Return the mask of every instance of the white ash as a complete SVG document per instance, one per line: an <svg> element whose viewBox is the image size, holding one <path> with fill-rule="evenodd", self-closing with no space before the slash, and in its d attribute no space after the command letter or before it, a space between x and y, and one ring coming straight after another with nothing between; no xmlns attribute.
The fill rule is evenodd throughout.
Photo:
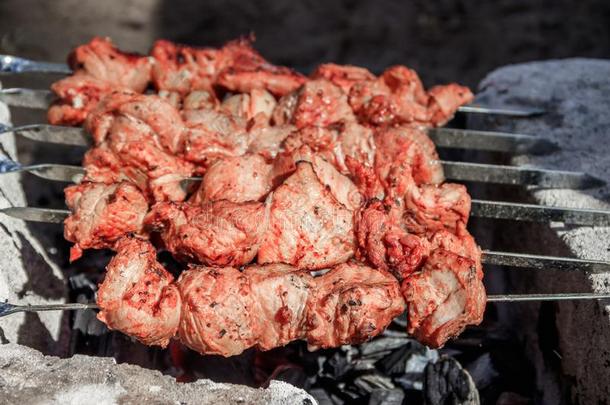
<svg viewBox="0 0 610 405"><path fill-rule="evenodd" d="M472 127L532 134L552 139L563 149L559 152L544 156L518 156L512 163L545 168L586 172L610 183L610 78L610 61L585 59L567 59L506 66L491 73L480 84L479 102L491 105L507 105L543 108L548 112L539 118L515 119L492 117L469 119ZM567 387L572 401L579 403L598 403L610 397L610 386L599 382L610 380L610 322L608 301L591 302L565 302L554 304L552 313L542 312L543 306L539 304L521 304L517 307L506 308L505 313L512 314L516 328L521 324L532 358L537 367L538 385L542 392L541 403L564 403L568 401L561 390ZM610 227L572 227L554 223L548 233L525 237L514 235L514 245L519 251L526 252L536 248L541 249L544 253L610 261ZM610 292L610 273L589 275L558 273L547 271L534 274L514 271L509 275L509 286L532 292ZM570 190L530 190L533 201L540 204L580 208L610 209L610 184L596 189L580 191ZM544 317L554 316L558 342L557 349L536 334L536 323L545 321L540 315ZM561 367L551 366L552 361L541 352L546 349L560 361ZM522 225L523 233L528 234L527 225Z"/></svg>
<svg viewBox="0 0 610 405"><path fill-rule="evenodd" d="M0 214L0 300L16 304L64 303L67 292L64 276L58 267L53 263L36 237L23 221ZM18 314L0 319L0 343L16 342L28 345L53 354L62 354L66 346L65 336L62 332L65 325L61 312L44 312L35 314ZM0 208L27 205L19 174L2 174L0 178ZM18 160L13 134L1 134L0 139L0 159ZM6 105L0 102L0 124L10 125L10 114Z"/></svg>
<svg viewBox="0 0 610 405"><path fill-rule="evenodd" d="M267 389L257 389L239 385L212 382L208 380L199 380L193 383L177 383L173 377L163 375L159 372L127 364L116 364L114 359L77 355L68 359L46 356L32 349L14 344L0 345L0 396L3 404L19 405L27 403L62 404L73 404L94 403L100 405L119 404L123 405L148 403L161 404L263 404L280 405L284 404L313 405L317 402L304 391L282 381L272 381Z"/></svg>

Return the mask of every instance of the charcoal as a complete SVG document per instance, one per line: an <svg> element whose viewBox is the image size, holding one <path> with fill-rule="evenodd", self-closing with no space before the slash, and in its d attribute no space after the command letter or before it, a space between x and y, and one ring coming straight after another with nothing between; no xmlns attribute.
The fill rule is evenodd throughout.
<svg viewBox="0 0 610 405"><path fill-rule="evenodd" d="M308 391L309 394L317 401L318 405L335 405L333 401L329 395L324 389L320 388L313 388Z"/></svg>
<svg viewBox="0 0 610 405"><path fill-rule="evenodd" d="M471 377L454 358L447 357L443 357L438 362L429 364L424 371L424 403L427 405L443 405L447 404L458 405L476 405L480 404L478 392Z"/></svg>
<svg viewBox="0 0 610 405"><path fill-rule="evenodd" d="M381 337L365 343L360 346L360 352L363 357L375 355L381 353L386 353L393 350L403 346L412 340L405 337Z"/></svg>
<svg viewBox="0 0 610 405"><path fill-rule="evenodd" d="M379 389L391 389L395 387L390 378L384 375L377 373L372 374L367 374L359 376L354 379L354 384L362 393L371 394L374 390Z"/></svg>
<svg viewBox="0 0 610 405"><path fill-rule="evenodd" d="M403 391L399 389L377 389L372 392L369 400L368 405L401 405L405 396Z"/></svg>
<svg viewBox="0 0 610 405"><path fill-rule="evenodd" d="M473 380L476 386L480 389L486 388L491 384L493 380L499 376L498 371L494 367L490 354L491 353L485 353L469 364L466 368Z"/></svg>
<svg viewBox="0 0 610 405"><path fill-rule="evenodd" d="M286 382L294 386L299 387L305 387L307 381L307 377L305 373L301 367L289 366L291 367L286 367L276 373L275 374L273 379Z"/></svg>
<svg viewBox="0 0 610 405"><path fill-rule="evenodd" d="M403 345L403 346L393 351L389 354L377 362L376 365L379 370L385 374L390 375L396 375L403 374L406 369L407 358L412 350L410 345Z"/></svg>
<svg viewBox="0 0 610 405"><path fill-rule="evenodd" d="M336 379L339 379L349 371L353 370L353 363L350 362L345 354L339 351L333 355L324 363L323 368L323 373L332 377Z"/></svg>

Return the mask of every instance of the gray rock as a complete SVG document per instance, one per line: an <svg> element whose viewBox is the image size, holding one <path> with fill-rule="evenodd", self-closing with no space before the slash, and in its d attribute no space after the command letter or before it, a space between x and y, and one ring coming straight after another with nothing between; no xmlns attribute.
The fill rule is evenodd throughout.
<svg viewBox="0 0 610 405"><path fill-rule="evenodd" d="M553 139L563 148L561 152L545 156L520 156L513 159L513 163L555 169L584 171L610 182L610 70L610 60L568 59L523 64L504 67L489 74L481 83L478 99L485 104L542 107L548 112L544 116L530 119L487 118L471 121L471 126L533 134ZM542 403L570 403L564 392L567 386L572 401L579 403L598 403L610 397L610 310L609 301L597 302L589 301L539 304L521 304L499 309L525 337L531 357L537 368L538 385L542 392ZM530 251L610 261L610 227L569 227L556 222L548 229L525 225L520 226L519 234L528 236L493 234L496 241L512 239L512 246L523 252ZM571 274L549 271L541 272L511 272L506 280L512 291L547 292L610 291L610 274ZM531 200L539 204L573 207L610 209L610 185L596 189L583 191L529 189Z"/></svg>
<svg viewBox="0 0 610 405"><path fill-rule="evenodd" d="M67 291L62 272L52 262L40 243L23 221L10 218L0 213L0 300L7 300L12 303L29 304L56 303L64 302ZM45 312L34 314L18 314L0 319L0 343L15 342L27 345L54 354L61 354L66 346L62 331L65 324L62 312ZM0 208L26 205L19 175L3 174L0 178ZM11 134L3 134L0 138L0 159L16 159L15 142ZM0 123L9 123L10 113L4 104L0 104Z"/></svg>
<svg viewBox="0 0 610 405"><path fill-rule="evenodd" d="M0 395L3 404L15 404L19 405L29 403L58 404L94 404L101 405L120 404L124 405L133 404L265 404L278 405L282 404L312 405L316 404L314 398L302 390L281 381L272 381L267 389L257 389L239 385L215 383L209 380L199 380L193 383L177 383L173 377L165 376L158 372L127 364L116 364L114 359L83 356L79 355L66 359L43 355L35 350L14 344L0 345Z"/></svg>

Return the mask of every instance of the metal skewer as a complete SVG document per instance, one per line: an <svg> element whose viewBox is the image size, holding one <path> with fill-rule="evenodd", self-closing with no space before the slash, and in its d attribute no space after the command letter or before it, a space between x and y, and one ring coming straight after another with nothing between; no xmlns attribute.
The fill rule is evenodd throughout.
<svg viewBox="0 0 610 405"><path fill-rule="evenodd" d="M525 118L544 114L546 110L535 108L527 108L521 107L517 108L503 107L492 107L476 105L466 105L458 107L458 111L464 113L473 113L495 115L502 115L514 117L521 117Z"/></svg>
<svg viewBox="0 0 610 405"><path fill-rule="evenodd" d="M428 128L428 134L435 144L439 147L491 151L513 153L519 153L542 154L551 153L560 149L557 145L549 140L530 135L505 133L501 132L467 130L447 128ZM45 124L35 124L16 127L5 126L0 124L0 135L4 133L13 133L35 141L50 143L89 147L92 143L91 138L82 127L70 127Z"/></svg>
<svg viewBox="0 0 610 405"><path fill-rule="evenodd" d="M5 133L11 133L22 136L28 139L40 142L88 147L92 145L91 137L86 132L83 128L77 127L70 127L58 126L47 124L36 124L13 127L0 124L0 136Z"/></svg>
<svg viewBox="0 0 610 405"><path fill-rule="evenodd" d="M553 294L509 294L491 295L487 296L487 302L521 302L544 301L588 300L610 299L610 293L557 293ZM0 318L20 312L40 312L45 311L99 309L99 306L95 303L77 303L55 304L31 305L18 305L5 302L0 304Z"/></svg>
<svg viewBox="0 0 610 405"><path fill-rule="evenodd" d="M609 299L610 299L610 293L557 293L555 294L517 294L495 295L489 295L487 298L487 302L517 302L540 301L554 301L577 300Z"/></svg>
<svg viewBox="0 0 610 405"><path fill-rule="evenodd" d="M599 272L610 271L610 262L572 258L523 254L483 250L482 262L488 264L501 265L520 268L547 269L557 271L576 271ZM57 223L62 223L70 214L69 210L26 207L9 207L0 210L0 212L15 218L34 222Z"/></svg>
<svg viewBox="0 0 610 405"><path fill-rule="evenodd" d="M560 222L573 225L604 226L610 226L610 211L603 210L580 209L544 206L530 204L477 200L472 200L471 217L537 222ZM45 208L22 207L12 207L0 210L0 212L21 219L38 222L60 222L70 213L66 210L51 210L48 216L45 215ZM52 178L52 180L69 181L55 171L60 169L54 166L50 167L46 165L35 165L33 173L44 178ZM78 182L82 177L85 171L76 166L67 166L75 169L70 176ZM189 179L183 187L187 187L193 182ZM0 161L0 173L2 173L2 166ZM61 217L61 213L65 213L65 217ZM19 171L28 169L22 167Z"/></svg>
<svg viewBox="0 0 610 405"><path fill-rule="evenodd" d="M534 186L546 188L586 189L600 187L606 184L605 181L583 172L578 172L540 169L500 165L460 162L455 162L443 161L442 163L446 178L457 180L487 183L529 186Z"/></svg>
<svg viewBox="0 0 610 405"><path fill-rule="evenodd" d="M29 72L44 73L52 73L68 75L72 73L72 71L65 63L40 62L9 55L0 55L0 73L16 74Z"/></svg>
<svg viewBox="0 0 610 405"><path fill-rule="evenodd" d="M439 147L453 148L473 150L490 151L520 154L547 154L560 150L559 146L550 140L530 135L490 131L480 131L465 129L443 128L430 128L427 132L431 140Z"/></svg>
<svg viewBox="0 0 610 405"><path fill-rule="evenodd" d="M598 187L607 184L602 180L581 172L560 171L509 166L447 161L441 161L447 179L461 181L472 181L488 183L535 186L543 188L561 188L582 189ZM61 181L71 181L76 172L84 174L84 169L79 166L48 164L25 166L15 164L5 164L6 169L0 171L0 173L8 173L24 171L29 171L44 178ZM201 182L201 177L193 177L183 180L187 182ZM52 172L55 177L45 177L47 171ZM44 166L46 171L40 171L39 166ZM64 171L65 175L60 174Z"/></svg>

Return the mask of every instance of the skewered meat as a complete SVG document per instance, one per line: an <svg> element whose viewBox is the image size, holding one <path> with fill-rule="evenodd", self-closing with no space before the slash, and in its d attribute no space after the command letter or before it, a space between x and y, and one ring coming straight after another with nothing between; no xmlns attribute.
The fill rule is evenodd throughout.
<svg viewBox="0 0 610 405"><path fill-rule="evenodd" d="M215 83L221 85L232 91L243 92L248 92L254 89L265 89L277 95L283 95L297 88L305 80L302 76L287 68L274 66L268 62L251 47L249 39L240 39L228 43L220 49L204 48L195 48L177 45L170 42L161 40L156 42L151 52L156 62L153 69L153 80L157 89L162 90L177 92L183 95L193 90L210 90Z"/></svg>
<svg viewBox="0 0 610 405"><path fill-rule="evenodd" d="M300 150L304 145L308 147L310 151L332 163L338 171L344 174L350 173L345 160L349 156L364 164L373 165L375 154L375 143L372 132L369 128L362 126L355 122L349 121L344 123L339 123L330 127L305 127L290 134L283 142L281 146L283 152L301 154Z"/></svg>
<svg viewBox="0 0 610 405"><path fill-rule="evenodd" d="M313 300L307 301L307 327L307 341L310 349L336 347L340 345L352 343L361 343L382 332L389 323L404 310L404 303L395 279L390 274L359 264L344 263L338 266L329 272L315 280L315 294Z"/></svg>
<svg viewBox="0 0 610 405"><path fill-rule="evenodd" d="M419 234L432 233L443 229L458 234L458 229L465 228L470 214L471 200L464 185L449 183L439 185L424 185L418 186L412 183L405 194L404 217L406 227L409 232Z"/></svg>
<svg viewBox="0 0 610 405"><path fill-rule="evenodd" d="M184 199L185 193L181 186L180 181L190 176L194 169L192 165L175 155L183 149L182 142L184 130L180 116L169 104L155 96L147 96L130 93L112 93L101 102L87 118L86 125L98 146L87 153L84 162L87 173L86 179L91 181L111 183L127 179L135 183L145 192L151 195L153 201L180 201Z"/></svg>
<svg viewBox="0 0 610 405"><path fill-rule="evenodd" d="M272 165L267 163L263 156L251 154L221 159L215 162L206 172L200 188L193 201L195 203L210 201L225 200L237 203L252 201L261 201L272 189Z"/></svg>
<svg viewBox="0 0 610 405"><path fill-rule="evenodd" d="M355 83L365 81L372 81L376 79L374 75L366 69L361 67L349 65L341 65L330 63L319 65L311 75L311 79L325 79L340 87L344 92L345 94L349 94L350 89Z"/></svg>
<svg viewBox="0 0 610 405"><path fill-rule="evenodd" d="M435 126L443 125L451 118L459 106L472 101L474 95L466 88L458 85L438 86L434 88L431 94L426 93L420 80L416 73L412 70L402 66L395 66L387 69L378 79L355 82L351 87L349 95L349 102L359 119L374 125L382 125L402 123L417 123Z"/></svg>
<svg viewBox="0 0 610 405"><path fill-rule="evenodd" d="M353 226L353 212L340 202L330 190L342 190L343 188L328 183L324 184L309 162L299 162L294 173L274 191L271 206L269 229L259 249L258 260L259 264L272 263L287 263L299 268L316 269L328 267L344 262L352 256L354 249Z"/></svg>
<svg viewBox="0 0 610 405"><path fill-rule="evenodd" d="M294 124L298 129L307 126L327 126L337 122L355 120L351 109L347 101L347 95L338 87L329 81L321 79L306 82L296 91L281 98L273 114L273 117L276 124Z"/></svg>
<svg viewBox="0 0 610 405"><path fill-rule="evenodd" d="M73 74L54 83L51 88L55 94L59 97L59 101L50 108L48 114L48 119L51 124L64 125L77 125L83 122L87 115L103 97L113 91L122 89L142 92L147 87L151 77L151 59L145 56L125 53L117 49L109 39L96 37L87 44L77 47L68 58L68 64L74 70Z"/></svg>
<svg viewBox="0 0 610 405"><path fill-rule="evenodd" d="M431 254L424 265L421 271L403 281L401 289L408 307L408 332L421 342L432 347L440 347L449 339L460 334L468 324L479 324L482 320L486 299L485 291L482 281L482 273L478 272L474 261L443 249L436 249Z"/></svg>
<svg viewBox="0 0 610 405"><path fill-rule="evenodd" d="M277 103L275 99L270 93L263 89L254 89L249 93L236 94L223 101L221 108L230 114L248 120L254 119L258 122L263 123L267 126Z"/></svg>
<svg viewBox="0 0 610 405"><path fill-rule="evenodd" d="M98 249L112 247L117 240L128 233L141 233L144 217L149 208L146 199L138 189L130 183L123 182L109 185L98 183L86 183L70 186L65 189L66 203L72 213L64 222L64 235L67 240L75 243L70 252L70 261L78 259L82 254L82 250L91 248Z"/></svg>
<svg viewBox="0 0 610 405"><path fill-rule="evenodd" d="M399 210L378 200L373 200L368 206L359 212L356 221L356 233L358 245L357 257L364 261L367 260L378 269L389 271L400 280L407 278L418 269L430 252L430 245L426 239L409 233L404 228Z"/></svg>
<svg viewBox="0 0 610 405"><path fill-rule="evenodd" d="M176 333L180 320L181 297L171 275L156 261L156 252L150 243L134 238L124 238L119 241L116 247L117 253L107 267L106 276L98 291L97 302L101 310L98 315L99 319L107 324L109 328L119 330L126 334L134 337L145 344L165 347L169 341Z"/></svg>
<svg viewBox="0 0 610 405"><path fill-rule="evenodd" d="M410 167L413 180L418 184L441 184L444 180L443 169L434 145L428 136L421 130L413 127L401 126L397 127L380 129L375 132L375 142L376 148L375 165L378 176L383 180L387 178L391 168L402 164Z"/></svg>
<svg viewBox="0 0 610 405"><path fill-rule="evenodd" d="M246 121L238 117L214 110L191 110L183 113L188 129L186 136L185 159L202 166L208 166L220 158L243 155L249 148L249 138L246 127Z"/></svg>
<svg viewBox="0 0 610 405"><path fill-rule="evenodd" d="M250 202L246 203L235 203L222 200L202 204L198 206L185 203L159 203L155 205L145 219L145 225L148 229L159 232L166 248L180 260L216 266L240 266L249 263L255 257L267 229L269 221L269 203Z"/></svg>
<svg viewBox="0 0 610 405"><path fill-rule="evenodd" d="M440 345L467 324L480 321L485 299L479 248L465 229L471 202L463 186L443 183L442 167L434 146L422 128L445 123L460 105L471 100L473 94L458 85L438 86L426 92L415 71L398 66L387 69L380 77L355 66L322 65L307 79L289 69L270 65L243 39L216 49L189 48L162 41L156 43L150 58L121 55L107 42L88 44L79 54L84 64L73 77L76 88L63 95L53 114L57 122L78 123L87 115L85 125L96 145L84 157L88 182L66 191L73 214L66 222L66 237L76 241L72 256L79 256L81 248L112 246L120 250L102 287L102 318L110 327L120 329L149 344L164 344L175 335L200 352L233 355L253 346L267 350L295 339L306 339L312 349L362 341L380 332L404 307L398 280L409 306L410 332L427 344ZM179 260L216 267L192 267L183 273L178 283L156 262L151 245L133 238L115 242L123 235L147 232ZM181 180L192 175L204 175L200 190L186 202ZM327 274L314 280L306 271L333 267ZM139 94L153 81L159 96ZM374 266L376 270L349 259L353 257ZM260 265L237 270L256 259ZM149 202L155 205L145 217Z"/></svg>
<svg viewBox="0 0 610 405"><path fill-rule="evenodd" d="M202 353L229 356L241 353L247 348L255 346L265 350L284 345L293 340L305 338L311 348L328 347L364 341L382 332L394 317L402 313L405 307L398 282L388 274L359 264L341 264L321 277L313 278L306 272L284 265L250 266L242 272L232 267L214 268L193 266L182 274L176 284L171 284L173 278L155 259L155 252L151 245L140 240L127 238L118 243L119 252L109 265L106 278L100 287L98 303L102 309L99 317L111 327L133 336L147 344L165 345L174 334L187 346Z"/></svg>

